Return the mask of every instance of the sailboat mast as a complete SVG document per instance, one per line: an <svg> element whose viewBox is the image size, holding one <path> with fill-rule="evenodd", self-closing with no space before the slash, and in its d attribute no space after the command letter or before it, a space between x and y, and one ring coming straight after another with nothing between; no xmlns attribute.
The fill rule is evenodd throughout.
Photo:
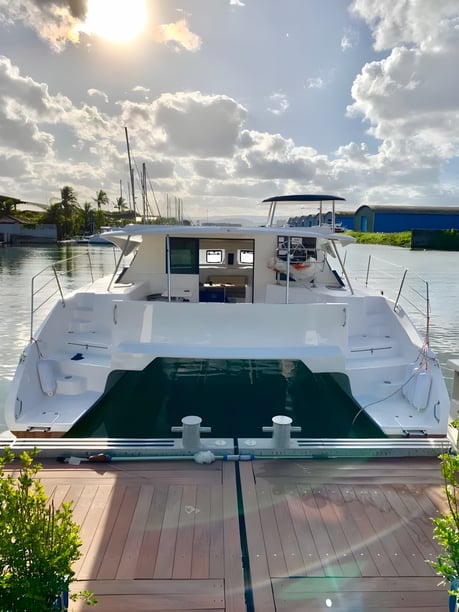
<svg viewBox="0 0 459 612"><path fill-rule="evenodd" d="M136 219L136 209L135 194L134 179L134 175L131 160L131 154L128 135L128 130L125 126L125 133L127 148L128 158L129 164L129 168L131 187L131 191L133 207L134 217L134 223Z"/></svg>

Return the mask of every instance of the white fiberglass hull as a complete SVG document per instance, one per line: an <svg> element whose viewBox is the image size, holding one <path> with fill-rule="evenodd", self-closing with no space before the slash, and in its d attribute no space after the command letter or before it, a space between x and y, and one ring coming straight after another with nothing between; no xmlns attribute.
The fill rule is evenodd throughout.
<svg viewBox="0 0 459 612"><path fill-rule="evenodd" d="M106 393L126 371L142 371L157 358L182 358L208 360L278 360L303 362L312 373L341 373L348 377L353 398L365 413L389 436L417 435L442 436L446 433L449 411L449 400L438 363L425 348L416 331L403 313L394 313L389 302L380 296L352 296L343 292L334 297L328 293L324 302L316 291L316 301L308 304L300 303L225 304L152 301L139 298L138 288L134 285L120 294L94 291L75 293L66 300L66 305L57 304L39 331L36 338L25 350L14 379L7 405L6 416L9 429L19 436L34 435L62 435L70 430ZM273 285L270 299L275 300L277 288Z"/></svg>

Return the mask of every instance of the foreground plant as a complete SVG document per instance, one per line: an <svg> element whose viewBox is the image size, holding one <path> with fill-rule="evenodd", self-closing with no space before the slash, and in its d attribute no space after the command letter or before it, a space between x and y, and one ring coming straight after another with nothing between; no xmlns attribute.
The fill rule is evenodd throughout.
<svg viewBox="0 0 459 612"><path fill-rule="evenodd" d="M42 466L34 461L38 451L24 452L19 456L20 466L17 474L6 472L5 468L15 460L15 454L7 447L0 459L0 609L4 612L48 612L53 609L63 609L61 594L67 592L74 577L72 565L80 556L81 541L79 534L79 527L72 519L72 502L63 503L59 508L55 508L53 502L48 500L42 484L37 475ZM81 592L71 597L84 599L89 606L95 602L91 594L87 592Z"/></svg>
<svg viewBox="0 0 459 612"><path fill-rule="evenodd" d="M443 488L446 496L449 512L443 513L438 517L432 519L434 526L433 533L434 537L440 545L442 550L437 557L436 561L429 561L433 568L443 579L445 584L450 586L450 594L457 597L459 593L458 579L459 575L459 484L458 480L459 470L459 456L446 453L440 456L441 464L441 471L444 481Z"/></svg>

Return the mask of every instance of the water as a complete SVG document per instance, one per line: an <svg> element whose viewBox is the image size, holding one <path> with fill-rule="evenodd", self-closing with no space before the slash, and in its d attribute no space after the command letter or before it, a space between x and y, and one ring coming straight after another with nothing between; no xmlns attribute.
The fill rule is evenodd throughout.
<svg viewBox="0 0 459 612"><path fill-rule="evenodd" d="M448 359L459 358L459 266L459 252L415 251L393 247L369 245L350 245L344 250L350 279L365 276L368 255L372 254L407 268L429 282L431 306L430 345L438 355L449 389L451 388L452 374L447 365ZM2 315L0 319L0 343L1 349L0 376L0 430L4 429L3 409L9 387L21 353L30 336L30 289L32 277L44 268L59 259L63 259L85 251L85 246L29 246L25 247L8 247L0 249L0 279L1 283L0 304ZM113 270L113 252L111 248L94 246L90 250L95 277ZM87 274L72 267L71 276L63 281L65 289L74 288L88 280ZM398 272L394 277L401 278ZM50 307L50 302L43 310Z"/></svg>
<svg viewBox="0 0 459 612"><path fill-rule="evenodd" d="M155 360L142 372L130 372L86 415L68 432L68 437L166 438L171 436L171 427L181 425L181 419L188 414L198 414L207 428L211 427L212 437L271 437L271 433L262 431L263 426L270 426L274 415L288 415L306 438L371 438L384 437L379 428L363 413L355 420L360 408L350 396L349 380L342 374L313 374L301 362L286 360L213 360L161 358ZM132 405L133 399L139 410L131 410L126 420L126 406ZM335 409L340 406L339 415Z"/></svg>

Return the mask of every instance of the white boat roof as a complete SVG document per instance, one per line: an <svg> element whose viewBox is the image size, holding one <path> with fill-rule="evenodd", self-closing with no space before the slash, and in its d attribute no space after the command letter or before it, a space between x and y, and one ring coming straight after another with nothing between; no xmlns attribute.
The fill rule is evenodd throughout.
<svg viewBox="0 0 459 612"><path fill-rule="evenodd" d="M306 227L252 226L207 226L130 224L122 228L108 232L104 232L104 238L123 248L126 241L130 239L136 242L150 235L159 235L179 237L213 237L217 238L257 236L276 235L299 237L310 237L338 242L344 246L356 241L353 237L342 233L333 233L329 227L317 226Z"/></svg>

